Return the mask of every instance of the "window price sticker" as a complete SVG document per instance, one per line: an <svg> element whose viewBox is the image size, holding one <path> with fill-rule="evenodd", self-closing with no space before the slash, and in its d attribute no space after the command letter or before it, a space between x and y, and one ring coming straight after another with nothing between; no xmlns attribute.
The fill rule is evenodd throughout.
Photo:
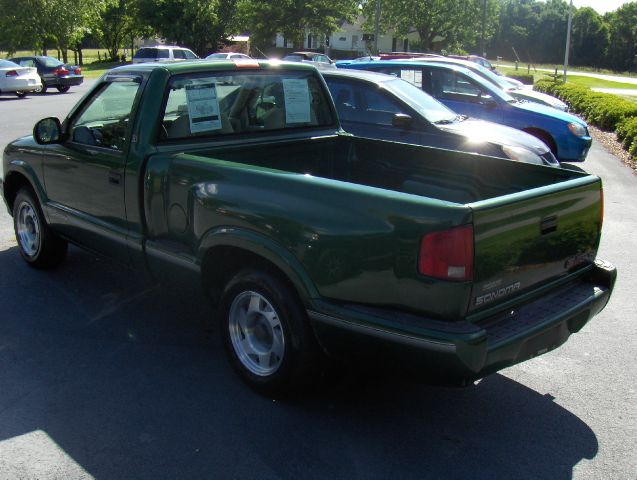
<svg viewBox="0 0 637 480"><path fill-rule="evenodd" d="M218 130L222 128L217 92L215 83L201 83L203 84L186 85L186 97L188 110L189 114L190 128L191 133L197 133Z"/></svg>

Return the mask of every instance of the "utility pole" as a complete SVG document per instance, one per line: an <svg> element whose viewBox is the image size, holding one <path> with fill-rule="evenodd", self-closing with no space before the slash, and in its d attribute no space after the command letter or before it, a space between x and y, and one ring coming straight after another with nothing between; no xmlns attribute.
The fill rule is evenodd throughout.
<svg viewBox="0 0 637 480"><path fill-rule="evenodd" d="M376 0L375 24L374 43L374 53L377 54L379 53L378 46L378 42L380 27L379 27L381 8L381 0Z"/></svg>
<svg viewBox="0 0 637 480"><path fill-rule="evenodd" d="M573 2L574 1L570 0L568 17L567 30L566 44L565 53L564 67L563 76L563 82L566 83L567 77L567 70L569 59L570 42L572 21L572 14Z"/></svg>
<svg viewBox="0 0 637 480"><path fill-rule="evenodd" d="M482 23L480 44L481 48L481 55L486 59L485 37L486 20L487 0L483 0Z"/></svg>

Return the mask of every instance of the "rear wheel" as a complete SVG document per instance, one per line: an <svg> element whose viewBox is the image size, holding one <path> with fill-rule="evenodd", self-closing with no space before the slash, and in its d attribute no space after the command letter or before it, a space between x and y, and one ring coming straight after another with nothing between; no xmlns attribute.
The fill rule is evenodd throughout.
<svg viewBox="0 0 637 480"><path fill-rule="evenodd" d="M30 266L43 269L54 267L63 261L66 255L68 245L66 241L56 236L46 223L37 198L31 189L25 187L20 189L14 201L13 209L14 231L21 255Z"/></svg>
<svg viewBox="0 0 637 480"><path fill-rule="evenodd" d="M17 96L17 97L22 98L26 96L27 94L27 92L22 91L18 91L16 92L15 92Z"/></svg>
<svg viewBox="0 0 637 480"><path fill-rule="evenodd" d="M307 382L312 378L318 358L318 349L303 308L294 291L278 277L262 271L249 269L239 272L226 286L222 295L220 305L220 318L225 347L232 365L244 381L261 392L271 394L284 393Z"/></svg>
<svg viewBox="0 0 637 480"><path fill-rule="evenodd" d="M58 86L57 89L60 93L64 93L68 91L70 88L70 86Z"/></svg>

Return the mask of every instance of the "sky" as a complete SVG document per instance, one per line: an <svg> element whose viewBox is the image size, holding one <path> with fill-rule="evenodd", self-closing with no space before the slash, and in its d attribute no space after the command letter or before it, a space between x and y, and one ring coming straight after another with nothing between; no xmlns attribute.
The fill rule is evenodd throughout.
<svg viewBox="0 0 637 480"><path fill-rule="evenodd" d="M573 5L578 8L583 7L591 7L601 14L617 10L621 6L625 3L630 3L630 0L573 0ZM567 2L570 0L566 0Z"/></svg>

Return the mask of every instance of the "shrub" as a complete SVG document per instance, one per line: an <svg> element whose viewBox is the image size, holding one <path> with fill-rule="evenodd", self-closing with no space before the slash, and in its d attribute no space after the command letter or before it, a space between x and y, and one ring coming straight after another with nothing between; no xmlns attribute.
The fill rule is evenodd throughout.
<svg viewBox="0 0 637 480"><path fill-rule="evenodd" d="M591 123L605 130L614 130L623 119L637 116L637 104L633 103L611 94L593 92L589 88L561 83L546 79L542 79L535 84L534 89L543 92L556 96L569 104L572 110L582 115Z"/></svg>
<svg viewBox="0 0 637 480"><path fill-rule="evenodd" d="M622 144L625 149L629 151L632 156L637 159L637 117L628 117L619 122L616 131L618 139Z"/></svg>
<svg viewBox="0 0 637 480"><path fill-rule="evenodd" d="M511 74L506 76L517 80L521 82L526 85L533 85L534 83L534 79L533 75L523 74Z"/></svg>

